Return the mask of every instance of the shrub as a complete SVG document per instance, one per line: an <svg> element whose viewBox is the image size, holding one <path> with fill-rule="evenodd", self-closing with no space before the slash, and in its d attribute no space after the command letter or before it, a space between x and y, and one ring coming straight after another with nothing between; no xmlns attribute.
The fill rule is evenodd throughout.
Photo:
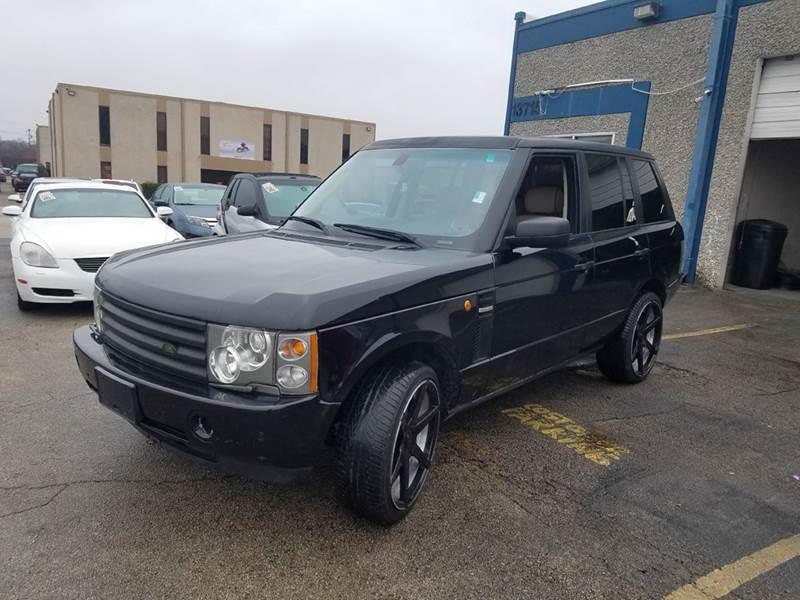
<svg viewBox="0 0 800 600"><path fill-rule="evenodd" d="M155 182L143 182L140 184L142 188L143 194L146 199L150 199L153 193L160 184Z"/></svg>

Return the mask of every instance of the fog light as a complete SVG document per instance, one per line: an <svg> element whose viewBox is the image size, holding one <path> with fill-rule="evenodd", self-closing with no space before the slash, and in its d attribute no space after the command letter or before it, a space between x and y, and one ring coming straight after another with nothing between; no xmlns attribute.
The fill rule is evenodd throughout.
<svg viewBox="0 0 800 600"><path fill-rule="evenodd" d="M294 389L303 386L308 380L308 373L305 368L295 365L284 365L277 370L276 377L280 386L289 389Z"/></svg>

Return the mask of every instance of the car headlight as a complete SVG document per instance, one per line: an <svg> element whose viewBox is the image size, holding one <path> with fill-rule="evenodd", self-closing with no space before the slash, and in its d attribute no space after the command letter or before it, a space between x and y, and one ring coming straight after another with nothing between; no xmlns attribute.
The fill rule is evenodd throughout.
<svg viewBox="0 0 800 600"><path fill-rule="evenodd" d="M26 265L30 266L48 268L58 268L58 265L54 257L41 246L33 242L23 242L20 247L20 258Z"/></svg>
<svg viewBox="0 0 800 600"><path fill-rule="evenodd" d="M191 224L205 228L211 229L210 224L204 219L200 217L192 216L187 216L187 221Z"/></svg>
<svg viewBox="0 0 800 600"><path fill-rule="evenodd" d="M208 327L208 369L210 381L214 383L247 385L255 383L266 384L277 384L286 394L305 394L317 391L317 335L313 332L282 334L249 327L210 325Z"/></svg>
<svg viewBox="0 0 800 600"><path fill-rule="evenodd" d="M102 318L103 312L101 304L101 293L98 287L95 287L93 293L93 306L94 318L98 331L102 332Z"/></svg>

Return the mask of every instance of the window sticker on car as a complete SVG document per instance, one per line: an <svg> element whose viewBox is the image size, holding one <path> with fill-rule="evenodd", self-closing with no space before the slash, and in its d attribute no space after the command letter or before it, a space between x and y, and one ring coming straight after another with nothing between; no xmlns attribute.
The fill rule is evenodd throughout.
<svg viewBox="0 0 800 600"><path fill-rule="evenodd" d="M482 204L486 198L487 194L485 191L479 191L477 192L476 192L472 199L472 202L478 204Z"/></svg>
<svg viewBox="0 0 800 600"><path fill-rule="evenodd" d="M183 190L182 186L175 186L174 189L175 191L182 192Z"/></svg>
<svg viewBox="0 0 800 600"><path fill-rule="evenodd" d="M43 191L45 192L40 193L39 198L42 202L47 202L55 199L55 197L52 193L48 191Z"/></svg>
<svg viewBox="0 0 800 600"><path fill-rule="evenodd" d="M493 153L489 153L486 157L486 162L489 163L493 163L495 160L495 156Z"/></svg>
<svg viewBox="0 0 800 600"><path fill-rule="evenodd" d="M272 183L271 182L267 182L263 184L262 185L262 186L265 192L271 194L279 191L279 188Z"/></svg>

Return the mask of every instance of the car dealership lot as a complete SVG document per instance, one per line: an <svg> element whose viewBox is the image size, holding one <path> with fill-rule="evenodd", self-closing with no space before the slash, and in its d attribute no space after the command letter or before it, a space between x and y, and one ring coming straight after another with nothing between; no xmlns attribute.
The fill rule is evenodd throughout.
<svg viewBox="0 0 800 600"><path fill-rule="evenodd" d="M588 364L557 373L454 419L445 427L430 484L415 511L394 529L375 527L336 504L330 472L320 471L305 482L281 487L228 476L150 444L123 421L99 405L76 369L71 346L71 330L93 319L90 306L44 307L27 315L16 311L5 224L0 225L0 365L0 565L0 597L41 598L189 597L566 598L660 598L712 571L800 533L800 304L749 292L710 293L686 289L666 311L666 334L702 333L665 340L658 365L648 381L635 387L610 384ZM734 590L738 598L800 597L800 561L781 545L776 568Z"/></svg>

